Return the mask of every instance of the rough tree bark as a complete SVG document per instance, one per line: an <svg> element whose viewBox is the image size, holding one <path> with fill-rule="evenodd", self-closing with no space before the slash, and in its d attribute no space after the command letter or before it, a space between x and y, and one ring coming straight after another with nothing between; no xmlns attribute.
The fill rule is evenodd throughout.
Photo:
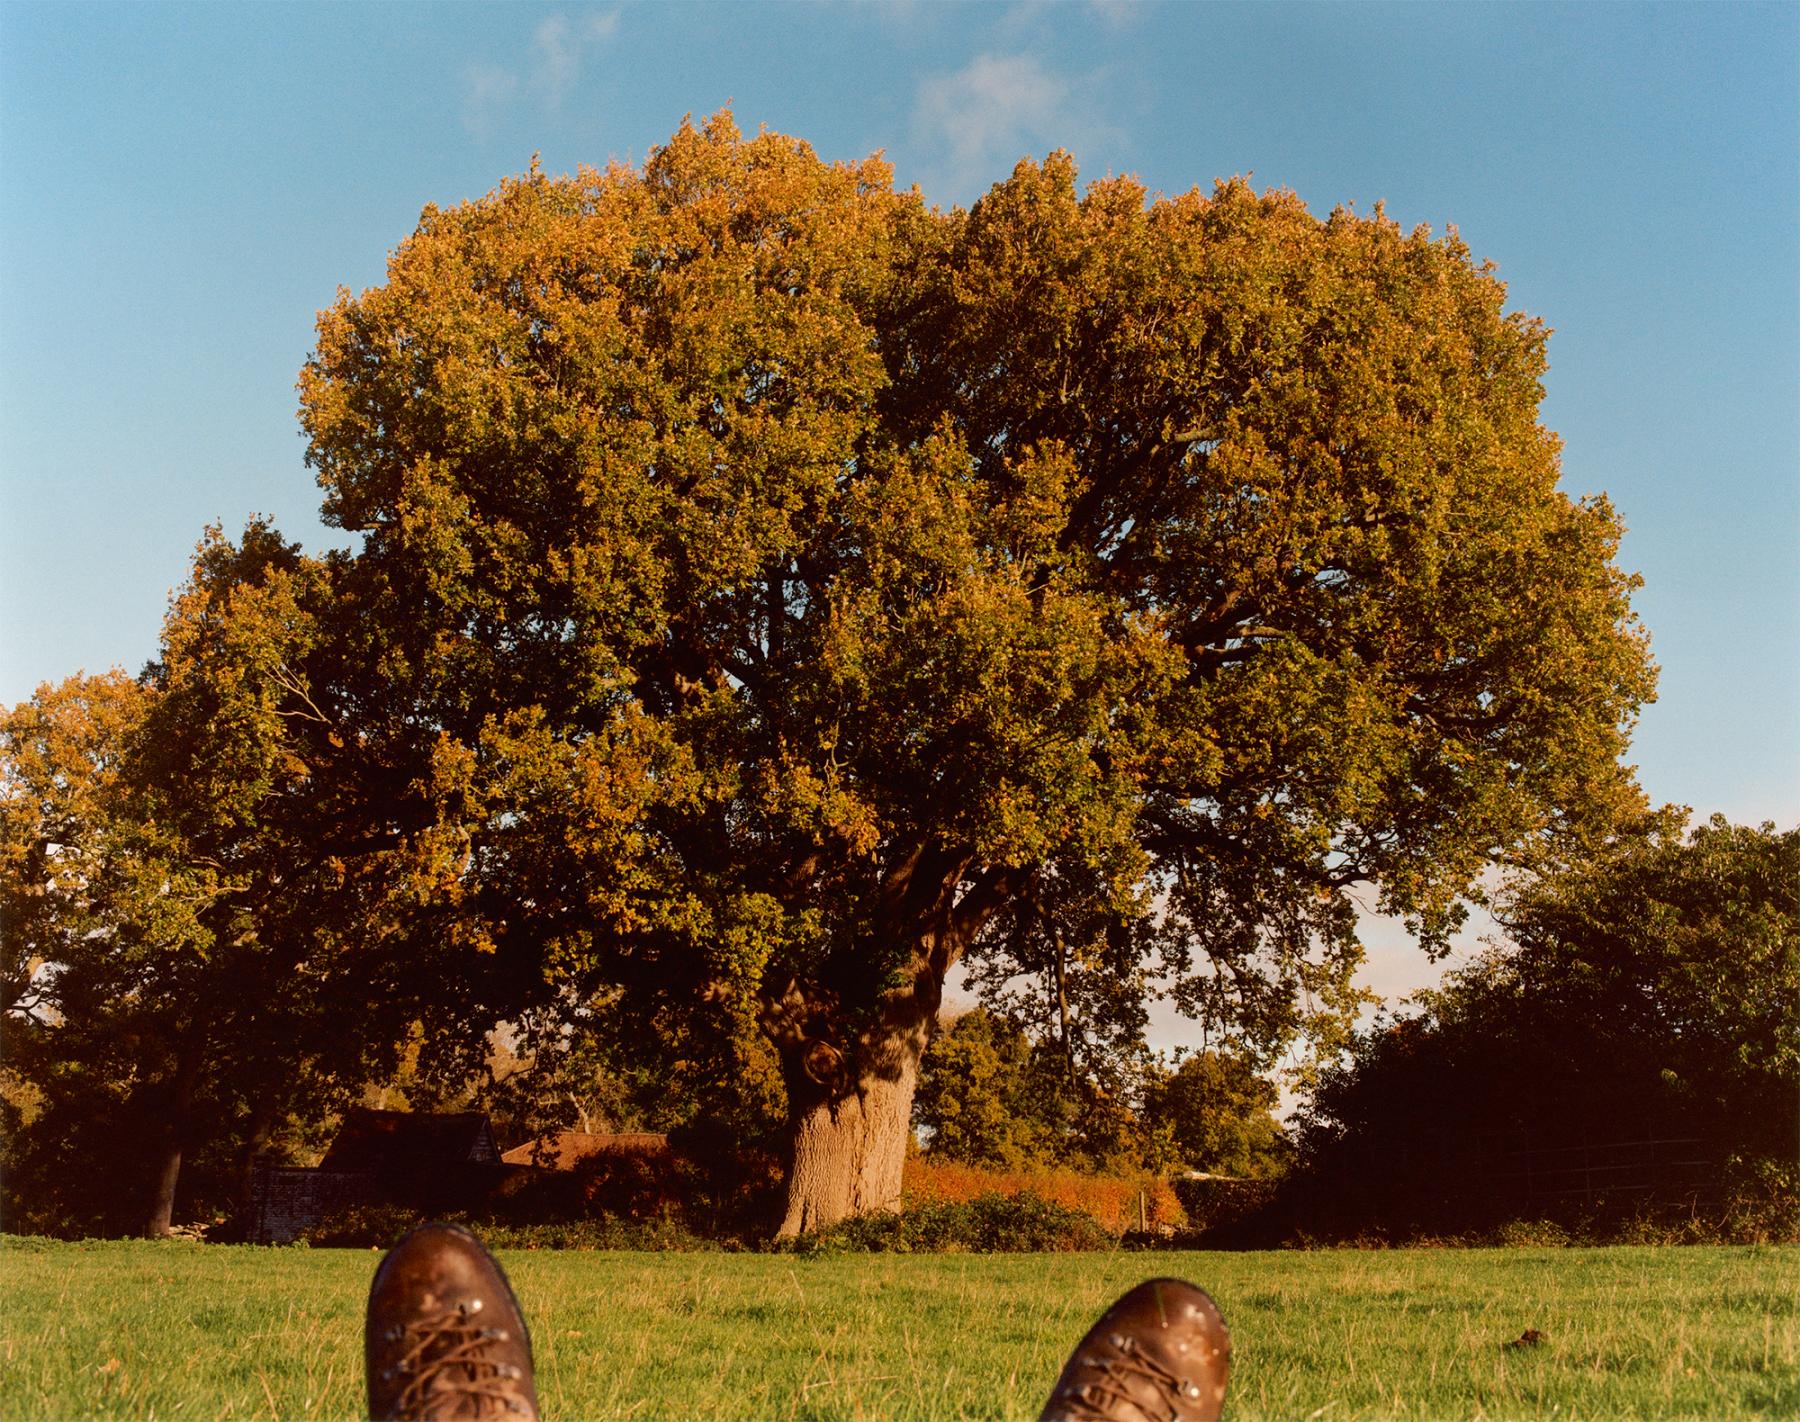
<svg viewBox="0 0 1800 1422"><path fill-rule="evenodd" d="M905 1014L910 1020L885 1027L878 1039L859 1044L859 1064L850 1077L833 1070L836 1050L819 1041L802 1050L798 1076L792 1066L788 1071L793 1131L786 1209L777 1237L788 1238L828 1227L844 1219L899 1208L918 1066L932 1027L937 991L916 995L917 1011Z"/></svg>
<svg viewBox="0 0 1800 1422"><path fill-rule="evenodd" d="M895 866L884 879L879 925L912 946L910 983L885 995L868 1025L850 1041L842 1040L843 1021L830 995L795 984L765 1004L764 1026L782 1052L793 1132L786 1207L777 1237L792 1238L856 1216L898 1209L920 1059L934 1031L946 976L982 927L1020 883L1019 870L990 870L967 882L968 855L920 849Z"/></svg>

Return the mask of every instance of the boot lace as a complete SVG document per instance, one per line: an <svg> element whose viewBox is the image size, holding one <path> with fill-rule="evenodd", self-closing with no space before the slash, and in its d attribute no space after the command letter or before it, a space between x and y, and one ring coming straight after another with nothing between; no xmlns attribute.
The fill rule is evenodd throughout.
<svg viewBox="0 0 1800 1422"><path fill-rule="evenodd" d="M420 1419L441 1414L446 1403L471 1417L530 1414L518 1385L524 1373L519 1368L495 1361L488 1355L491 1345L509 1340L505 1329L477 1325L472 1320L482 1305L477 1299L390 1329L389 1341L402 1345L402 1352L386 1372L388 1378L405 1377L395 1408L401 1419Z"/></svg>
<svg viewBox="0 0 1800 1422"><path fill-rule="evenodd" d="M1072 1422L1118 1422L1121 1406L1131 1408L1151 1422L1181 1422L1182 1402L1198 1400L1201 1391L1195 1383L1186 1380L1143 1351L1135 1339L1117 1333L1108 1340L1117 1354L1098 1362L1094 1373L1079 1387L1067 1394L1071 1405L1062 1414ZM1151 1393L1146 1397L1145 1382L1150 1383Z"/></svg>

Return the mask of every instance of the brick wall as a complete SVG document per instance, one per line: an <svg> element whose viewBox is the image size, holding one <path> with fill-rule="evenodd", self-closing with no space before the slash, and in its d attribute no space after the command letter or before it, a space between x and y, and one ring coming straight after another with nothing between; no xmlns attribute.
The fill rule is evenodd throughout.
<svg viewBox="0 0 1800 1422"><path fill-rule="evenodd" d="M260 1167L255 1178L252 1242L276 1244L290 1242L305 1229L338 1210L373 1202L377 1198L376 1181L369 1173L276 1167Z"/></svg>

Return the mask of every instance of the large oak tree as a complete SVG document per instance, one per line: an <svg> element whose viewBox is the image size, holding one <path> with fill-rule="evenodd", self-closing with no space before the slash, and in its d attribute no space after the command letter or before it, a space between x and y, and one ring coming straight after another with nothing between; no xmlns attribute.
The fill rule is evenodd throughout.
<svg viewBox="0 0 1800 1422"><path fill-rule="evenodd" d="M1349 1010L1358 886L1440 945L1487 865L1604 831L1638 796L1618 757L1652 680L1609 505L1560 493L1557 440L1537 422L1547 334L1458 241L1231 183L1167 199L1115 178L1079 190L1065 155L1022 164L970 211L940 212L893 188L884 163L829 165L780 134L744 139L725 115L680 131L641 168L524 177L452 210L428 209L378 286L327 310L302 381L302 416L330 521L363 537L334 575L336 639L304 660L308 702L342 744L332 794L361 794L408 868L381 902L383 970L447 987L436 1015L446 1051L482 1013L544 1023L595 998L707 1018L729 1044L756 1026L781 1053L794 1132L785 1233L896 1203L917 1065L951 969L974 954L994 978L1041 977L1048 1000L1159 979L1235 1047L1268 1054Z"/></svg>

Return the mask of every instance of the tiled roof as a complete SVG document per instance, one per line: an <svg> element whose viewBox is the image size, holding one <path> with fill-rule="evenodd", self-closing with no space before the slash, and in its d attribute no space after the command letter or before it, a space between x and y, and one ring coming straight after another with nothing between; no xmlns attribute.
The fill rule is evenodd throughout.
<svg viewBox="0 0 1800 1422"><path fill-rule="evenodd" d="M497 1151L488 1117L482 1112L422 1113L354 1108L346 1113L337 1135L321 1164L321 1169L377 1171L426 1165L494 1161Z"/></svg>
<svg viewBox="0 0 1800 1422"><path fill-rule="evenodd" d="M566 1131L547 1134L506 1152L501 1158L506 1164L536 1166L556 1170L571 1170L583 1160L595 1155L606 1153L660 1155L668 1151L667 1134L651 1132L591 1133Z"/></svg>

